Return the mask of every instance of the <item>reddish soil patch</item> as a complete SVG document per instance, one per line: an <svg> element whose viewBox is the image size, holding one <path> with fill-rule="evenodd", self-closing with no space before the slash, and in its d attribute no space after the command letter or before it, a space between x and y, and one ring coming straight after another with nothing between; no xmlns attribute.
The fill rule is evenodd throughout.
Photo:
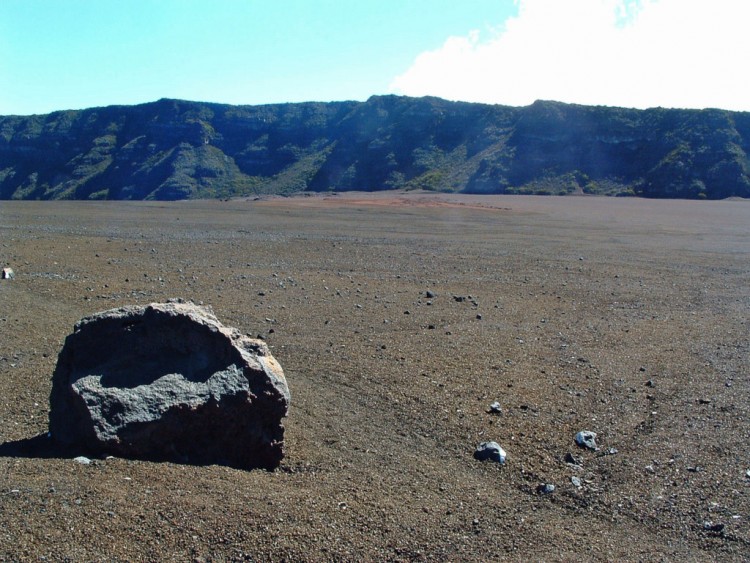
<svg viewBox="0 0 750 563"><path fill-rule="evenodd" d="M469 196L457 194L410 193L386 191L365 193L361 192L344 192L333 195L327 194L307 194L290 198L271 198L264 200L261 205L315 207L353 207L362 206L435 208L435 207L454 208L487 209L498 209L509 210L509 208L499 206L500 200L483 196Z"/></svg>

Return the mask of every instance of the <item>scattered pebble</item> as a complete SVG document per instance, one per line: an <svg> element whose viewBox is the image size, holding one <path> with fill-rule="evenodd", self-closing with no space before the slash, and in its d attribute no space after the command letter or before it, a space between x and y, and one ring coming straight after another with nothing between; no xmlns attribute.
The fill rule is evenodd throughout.
<svg viewBox="0 0 750 563"><path fill-rule="evenodd" d="M716 523L708 521L703 523L703 527L704 531L719 533L723 532L725 525L721 523Z"/></svg>
<svg viewBox="0 0 750 563"><path fill-rule="evenodd" d="M425 293L426 297L431 299L436 297L436 295L433 291L429 290L428 289Z"/></svg>
<svg viewBox="0 0 750 563"><path fill-rule="evenodd" d="M546 483L544 484L540 484L537 488L537 493L540 494L552 494L555 490L556 488L554 484Z"/></svg>
<svg viewBox="0 0 750 563"><path fill-rule="evenodd" d="M598 450L595 439L598 433L590 431L584 430L578 432L575 436L575 441L578 446L592 450Z"/></svg>
<svg viewBox="0 0 750 563"><path fill-rule="evenodd" d="M582 483L579 477L575 476L572 476L571 478L571 482L576 488L580 488L582 487Z"/></svg>
<svg viewBox="0 0 750 563"><path fill-rule="evenodd" d="M80 464L84 465L88 465L91 464L91 460L87 457L83 456L79 456L75 458L74 457L73 461Z"/></svg>
<svg viewBox="0 0 750 563"><path fill-rule="evenodd" d="M565 455L564 459L565 463L578 466L582 466L582 462L580 458L575 457L574 455L569 452Z"/></svg>
<svg viewBox="0 0 750 563"><path fill-rule="evenodd" d="M15 274L12 268L8 267L3 267L0 275L0 279L13 279L15 278Z"/></svg>
<svg viewBox="0 0 750 563"><path fill-rule="evenodd" d="M498 414L502 413L502 409L500 403L496 401L489 406L489 411L487 412L494 414Z"/></svg>
<svg viewBox="0 0 750 563"><path fill-rule="evenodd" d="M504 464L506 460L506 453L500 445L495 442L481 442L473 454L476 460L483 461L488 460L498 462L496 463Z"/></svg>

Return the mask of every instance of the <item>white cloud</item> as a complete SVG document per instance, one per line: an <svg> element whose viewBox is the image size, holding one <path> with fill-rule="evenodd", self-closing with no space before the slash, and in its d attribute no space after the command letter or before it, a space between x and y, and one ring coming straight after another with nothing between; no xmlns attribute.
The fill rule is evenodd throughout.
<svg viewBox="0 0 750 563"><path fill-rule="evenodd" d="M486 38L476 31L462 37L449 37L440 48L420 54L408 70L393 80L390 86L392 92L413 96L432 95L449 99L526 106L538 98L572 103L634 107L712 107L750 111L750 74L746 62L750 52L750 33L745 29L750 18L750 3L742 0L543 0L518 0L519 16L508 19L502 29Z"/></svg>

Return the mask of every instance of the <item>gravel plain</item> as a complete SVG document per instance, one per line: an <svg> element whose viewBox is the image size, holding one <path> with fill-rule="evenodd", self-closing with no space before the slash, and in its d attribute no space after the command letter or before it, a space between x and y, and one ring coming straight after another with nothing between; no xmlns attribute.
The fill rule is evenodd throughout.
<svg viewBox="0 0 750 563"><path fill-rule="evenodd" d="M0 561L476 561L499 560L590 561L748 561L750 552L750 201L705 202L581 197L483 196L391 193L349 194L248 200L164 202L0 202L0 265L14 268L15 280L0 280ZM84 465L49 448L45 439L51 376L64 339L80 317L118 306L164 301L178 297L211 306L222 323L265 338L284 370L293 396L286 425L286 458L274 473L110 458ZM508 453L505 465L474 460L474 449L485 441L495 441ZM573 438L581 430L596 432L597 451L579 448Z"/></svg>

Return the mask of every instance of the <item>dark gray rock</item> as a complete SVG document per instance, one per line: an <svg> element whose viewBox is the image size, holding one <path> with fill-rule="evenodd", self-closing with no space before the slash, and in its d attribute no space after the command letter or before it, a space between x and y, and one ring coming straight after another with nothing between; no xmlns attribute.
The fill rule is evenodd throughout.
<svg viewBox="0 0 750 563"><path fill-rule="evenodd" d="M555 485L550 483L546 483L538 485L537 489L537 493L543 495L548 495L553 493L556 489Z"/></svg>
<svg viewBox="0 0 750 563"><path fill-rule="evenodd" d="M474 458L480 461L485 461L487 460L496 462L502 464L504 464L506 460L506 453L500 445L495 442L481 442L474 453Z"/></svg>
<svg viewBox="0 0 750 563"><path fill-rule="evenodd" d="M709 532L720 534L725 530L725 524L721 523L716 523L707 521L703 523L703 530Z"/></svg>
<svg viewBox="0 0 750 563"><path fill-rule="evenodd" d="M200 464L218 463L243 468L276 468L283 457L283 426L280 421L287 413L290 397L282 369L263 342L242 335L237 330L223 326L209 309L191 303L173 303L119 308L96 314L78 322L73 333L67 337L54 372L50 400L50 434L57 444L68 449L133 458Z"/></svg>

